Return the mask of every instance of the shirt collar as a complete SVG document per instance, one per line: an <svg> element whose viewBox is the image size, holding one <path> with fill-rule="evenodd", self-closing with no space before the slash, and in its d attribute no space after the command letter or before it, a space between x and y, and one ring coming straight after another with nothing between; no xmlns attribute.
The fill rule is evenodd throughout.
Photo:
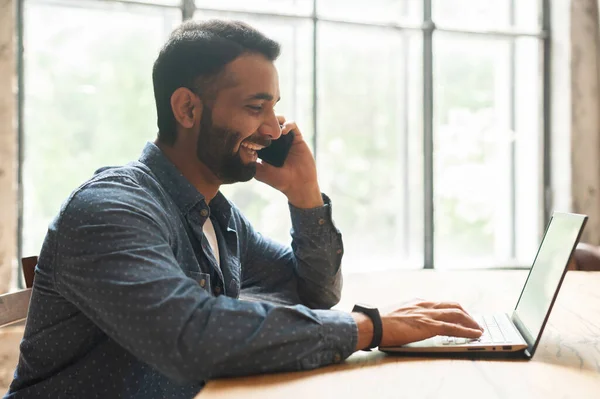
<svg viewBox="0 0 600 399"><path fill-rule="evenodd" d="M163 153L154 143L148 142L145 146L139 159L140 162L146 165L153 173L159 182L176 204L182 213L186 215L199 204L206 207L205 199L203 195L186 179L176 167ZM229 226L231 215L231 204L219 191L210 204L211 213L215 215L223 226Z"/></svg>

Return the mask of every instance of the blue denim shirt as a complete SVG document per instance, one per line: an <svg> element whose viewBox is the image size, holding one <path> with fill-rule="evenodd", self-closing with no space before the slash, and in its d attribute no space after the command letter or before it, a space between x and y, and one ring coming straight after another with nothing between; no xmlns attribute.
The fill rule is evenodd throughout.
<svg viewBox="0 0 600 399"><path fill-rule="evenodd" d="M269 372L311 369L343 360L353 352L357 341L357 327L349 314L327 309L339 301L342 282L340 266L343 250L341 236L332 223L330 200L324 195L325 206L312 209L298 209L290 205L292 248L278 244L256 232L240 212L220 193L207 205L203 197L181 174L154 144L148 143L139 160L123 167L103 168L69 197L50 226L39 257L28 318L15 377L5 398L193 398L210 378ZM211 218L217 233L221 264L217 264L201 228L207 217Z"/></svg>

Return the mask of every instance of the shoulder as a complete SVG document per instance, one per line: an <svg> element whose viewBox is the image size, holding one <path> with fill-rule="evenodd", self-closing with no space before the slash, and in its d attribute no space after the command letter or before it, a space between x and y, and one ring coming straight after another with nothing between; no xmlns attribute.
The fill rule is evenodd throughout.
<svg viewBox="0 0 600 399"><path fill-rule="evenodd" d="M108 221L118 219L136 218L142 215L154 218L164 213L164 207L160 199L160 191L157 190L149 173L133 164L129 164L123 167L105 168L101 169L90 179L75 189L62 205L57 218L58 225L73 224L79 225L103 220Z"/></svg>

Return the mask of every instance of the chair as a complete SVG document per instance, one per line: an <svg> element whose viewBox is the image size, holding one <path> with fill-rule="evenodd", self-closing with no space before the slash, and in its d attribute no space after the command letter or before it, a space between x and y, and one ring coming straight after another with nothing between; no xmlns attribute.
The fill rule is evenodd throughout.
<svg viewBox="0 0 600 399"><path fill-rule="evenodd" d="M12 380L14 371L19 358L19 346L22 339L24 330L22 323L27 317L28 310L30 301L35 267L37 263L37 257L31 257L22 259L22 268L24 275L27 288L19 291L0 295L0 395L7 391Z"/></svg>
<svg viewBox="0 0 600 399"><path fill-rule="evenodd" d="M576 248L570 265L568 270L595 271L600 271L600 247L592 245L585 243L580 243Z"/></svg>
<svg viewBox="0 0 600 399"><path fill-rule="evenodd" d="M22 268L26 285L27 288L31 288L33 284L34 275L35 271L35 267L38 262L38 258L39 257L35 256L28 257L22 258Z"/></svg>
<svg viewBox="0 0 600 399"><path fill-rule="evenodd" d="M28 257L22 259L22 268L26 284L26 289L0 295L0 328L22 321L26 319L30 301L35 269L37 262L37 257Z"/></svg>

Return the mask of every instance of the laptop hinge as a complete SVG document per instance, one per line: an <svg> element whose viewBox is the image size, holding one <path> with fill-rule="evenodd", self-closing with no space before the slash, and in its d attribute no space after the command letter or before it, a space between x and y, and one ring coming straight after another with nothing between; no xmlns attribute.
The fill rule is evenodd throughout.
<svg viewBox="0 0 600 399"><path fill-rule="evenodd" d="M517 329L523 339L528 346L527 352L528 354L535 344L535 340L529 331L524 324L520 319L516 311L513 311L512 315L510 318L513 324Z"/></svg>

